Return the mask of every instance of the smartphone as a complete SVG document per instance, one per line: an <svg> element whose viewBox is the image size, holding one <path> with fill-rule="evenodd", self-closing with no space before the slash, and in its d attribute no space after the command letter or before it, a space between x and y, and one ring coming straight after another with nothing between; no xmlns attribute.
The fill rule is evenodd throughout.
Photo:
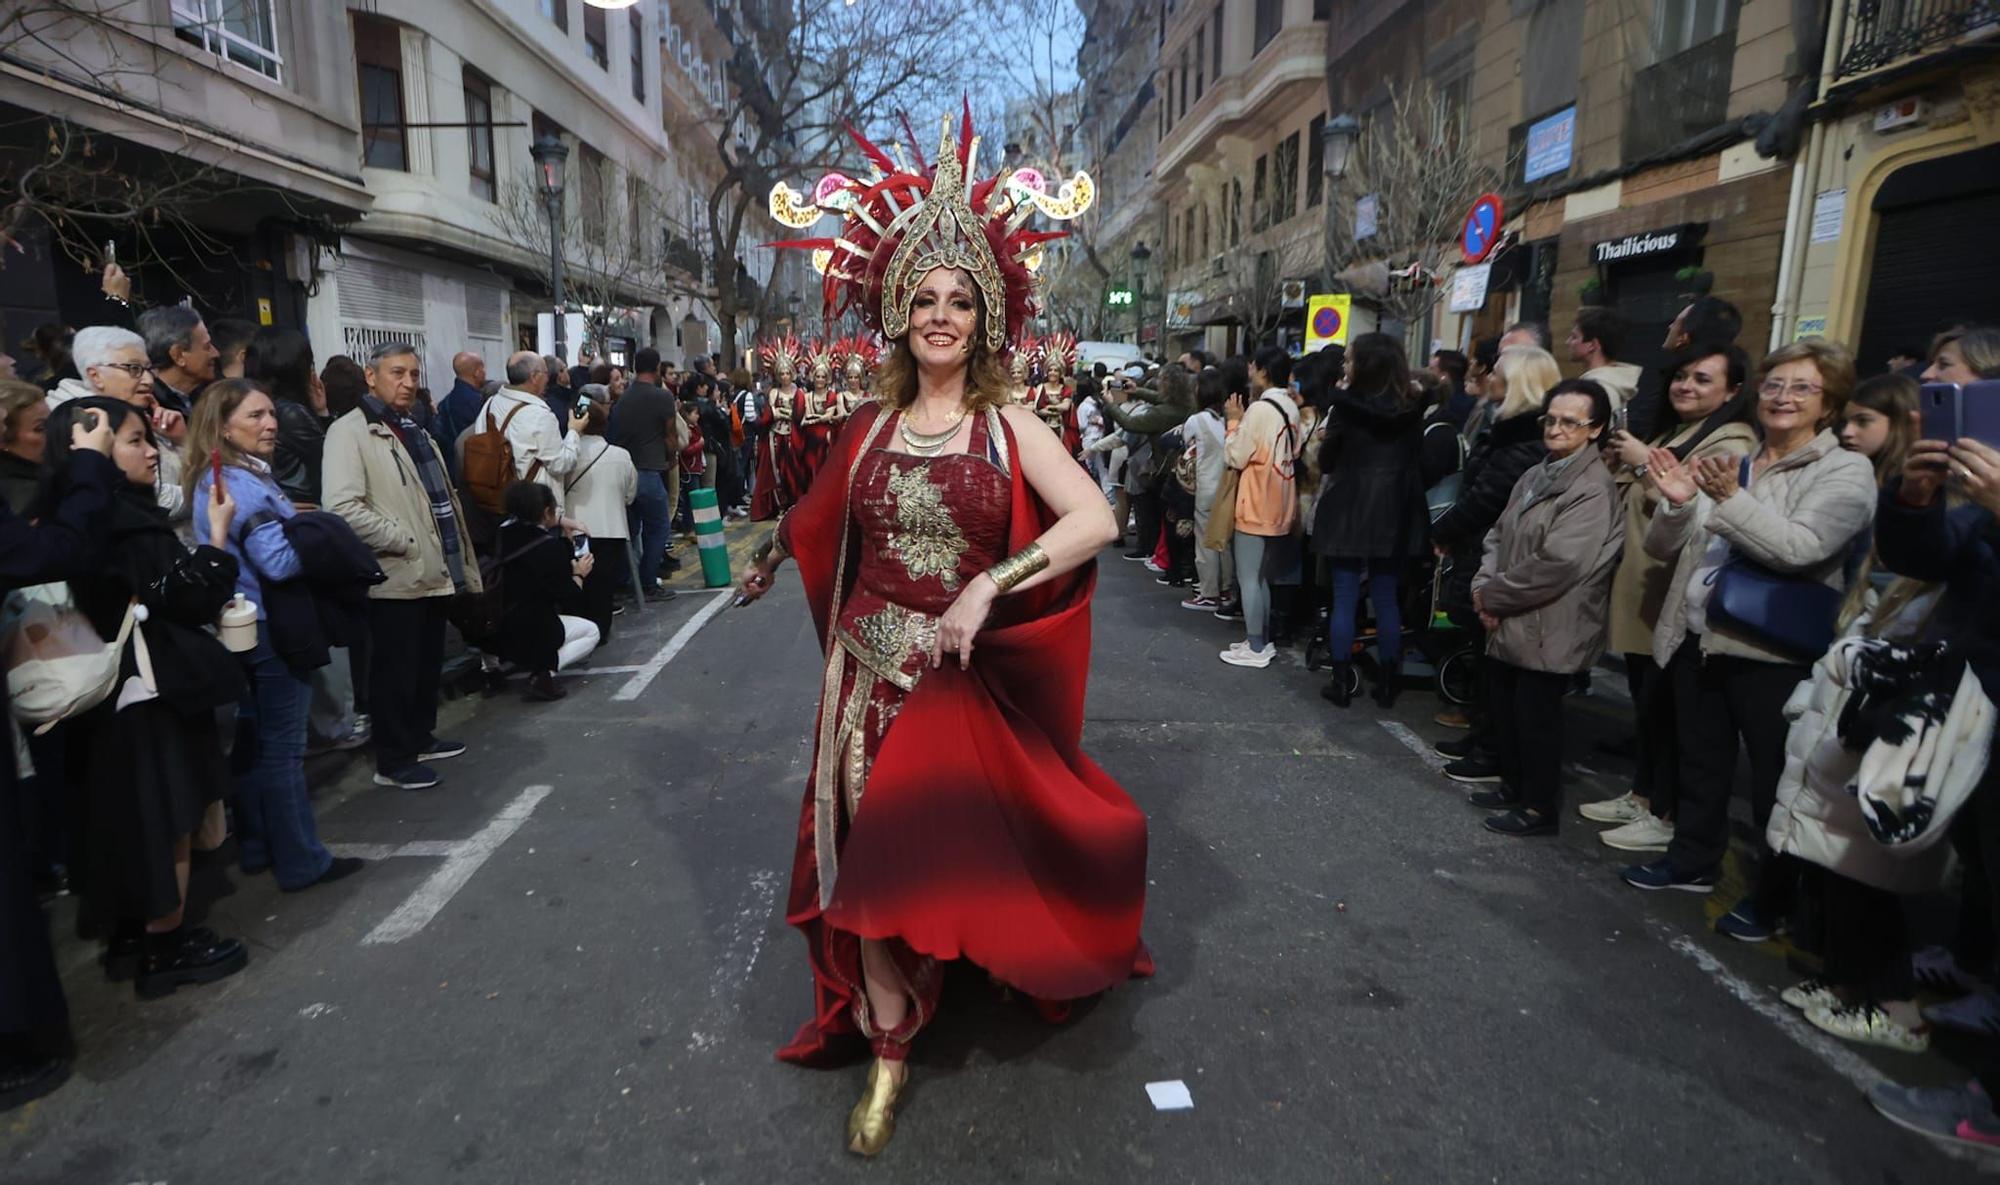
<svg viewBox="0 0 2000 1185"><path fill-rule="evenodd" d="M1959 425L1962 390L1958 383L1927 383L1920 386L1919 405L1922 439L1952 441L1960 437Z"/></svg>
<svg viewBox="0 0 2000 1185"><path fill-rule="evenodd" d="M572 539L574 556L579 559L590 554L590 541L587 535L578 534Z"/></svg>
<svg viewBox="0 0 2000 1185"><path fill-rule="evenodd" d="M215 497L219 500L223 486L222 465L222 458L219 448L211 450L210 464Z"/></svg>
<svg viewBox="0 0 2000 1185"><path fill-rule="evenodd" d="M103 250L104 265L114 265L117 261L115 240L105 240Z"/></svg>
<svg viewBox="0 0 2000 1185"><path fill-rule="evenodd" d="M578 397L575 408L576 415L587 415L592 403L591 397L584 395Z"/></svg>
<svg viewBox="0 0 2000 1185"><path fill-rule="evenodd" d="M1961 436L1977 440L1992 447L2000 448L2000 380L1983 380L1965 386L1960 393L1958 423Z"/></svg>

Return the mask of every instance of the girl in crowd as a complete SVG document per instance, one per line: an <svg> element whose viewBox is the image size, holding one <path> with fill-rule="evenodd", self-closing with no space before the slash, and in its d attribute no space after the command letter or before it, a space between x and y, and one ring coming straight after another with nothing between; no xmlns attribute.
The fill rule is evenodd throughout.
<svg viewBox="0 0 2000 1185"><path fill-rule="evenodd" d="M1555 834L1560 826L1563 699L1577 672L1591 668L1604 648L1610 578L1623 542L1616 486L1597 446L1614 410L1607 390L1592 380L1558 382L1550 391L1539 419L1546 448L1544 459L1520 477L1495 527L1486 537L1481 566L1472 583L1472 597L1486 635L1486 679L1502 785L1471 795L1473 805L1501 810L1484 821L1487 829L1517 837Z"/></svg>
<svg viewBox="0 0 2000 1185"><path fill-rule="evenodd" d="M69 582L78 606L105 642L135 637L124 649L118 689L111 698L74 722L86 768L81 793L72 803L73 830L84 857L78 870L95 923L112 931L107 966L116 980L135 974L141 998L164 996L182 985L211 982L242 970L249 958L242 942L183 924L193 834L227 782L227 766L216 729L215 710L240 698L245 682L233 658L208 630L235 591L239 563L224 550L237 506L225 488L207 508L207 544L191 551L178 540L155 496L159 454L145 415L122 400L93 397L69 401L52 414L51 472L66 472L70 425L91 411L106 418L113 432L112 459L124 481L100 530L99 557L91 572ZM58 505L64 496L58 478L42 510Z"/></svg>
<svg viewBox="0 0 2000 1185"><path fill-rule="evenodd" d="M223 537L226 551L239 562L235 591L259 607L257 647L238 656L250 685L238 721L253 731L254 758L233 780L242 871L253 874L271 870L281 890L296 891L345 878L363 867L361 858L333 856L319 839L303 770L310 699L309 673L294 670L272 645L264 585L301 579L304 567L284 531L284 521L298 513L270 471L281 429L272 399L249 380L221 380L203 391L189 428L185 481L196 537L210 537L215 467L208 459L219 455L222 480L237 510Z"/></svg>
<svg viewBox="0 0 2000 1185"><path fill-rule="evenodd" d="M1844 413L1838 434L1841 445L1871 461L1879 484L1884 484L1901 473L1905 457L1916 434L1913 417L1918 407L1919 385L1904 374L1891 373L1873 377L1858 383Z"/></svg>
<svg viewBox="0 0 2000 1185"><path fill-rule="evenodd" d="M1270 618L1269 580L1264 565L1267 548L1292 532L1298 511L1294 469L1302 446L1301 417L1297 398L1290 386L1292 360L1281 347L1266 346L1249 366L1249 379L1258 396L1247 404L1238 397L1224 403L1227 428L1226 462L1239 471L1233 543L1247 638L1219 654L1223 662L1246 667L1268 667L1277 649L1269 640Z"/></svg>
<svg viewBox="0 0 2000 1185"><path fill-rule="evenodd" d="M1759 836L1766 830L1784 761L1785 703L1818 654L1795 653L1768 629L1711 612L1712 594L1727 565L1745 560L1793 580L1844 590L1854 542L1873 518L1876 490L1872 466L1864 457L1841 448L1833 432L1855 383L1853 362L1844 348L1818 338L1784 347L1765 358L1758 387L1759 451L1742 461L1715 455L1690 466L1664 447L1651 451L1644 479L1662 500L1648 525L1644 543L1649 554L1676 565L1654 636L1653 655L1672 685L1679 742L1680 785L1674 834L1664 858L1623 870L1626 883L1644 889L1712 892L1728 842L1728 808L1739 742L1749 755L1753 821ZM1795 878L1791 866L1766 858L1756 888L1717 923L1717 931L1744 941L1764 941L1789 910Z"/></svg>
<svg viewBox="0 0 2000 1185"><path fill-rule="evenodd" d="M1676 563L1649 555L1642 541L1660 500L1657 491L1643 480L1652 448L1665 448L1683 463L1698 464L1709 456L1737 460L1756 448L1755 392L1745 387L1749 361L1734 345L1701 343L1685 347L1672 361L1666 396L1674 421L1651 441L1643 442L1622 430L1611 435L1625 492L1625 545L1612 585L1609 646L1624 656L1636 727L1634 788L1618 798L1583 804L1578 813L1592 822L1620 824L1599 837L1606 845L1626 851L1664 851L1671 838L1679 774L1673 698L1660 667L1652 658L1654 632L1669 588L1676 583Z"/></svg>
<svg viewBox="0 0 2000 1185"><path fill-rule="evenodd" d="M1312 550L1330 560L1332 592L1328 631L1334 673L1322 694L1343 709L1349 702L1349 673L1364 582L1374 610L1379 671L1373 699L1383 707L1392 707L1399 683L1401 655L1400 576L1424 546L1428 522L1420 457L1424 410L1421 393L1411 382L1400 341L1376 332L1359 336L1346 353L1342 385L1332 391L1319 463L1325 485L1316 505L1312 533Z"/></svg>
<svg viewBox="0 0 2000 1185"><path fill-rule="evenodd" d="M1432 525L1432 551L1449 564L1440 596L1455 622L1473 632L1472 640L1483 655L1484 638L1469 586L1480 565L1485 536L1498 519L1515 484L1526 471L1540 461L1546 450L1537 416L1548 393L1562 377L1550 353L1533 346L1514 346L1500 353L1485 379L1486 402L1495 409L1490 423L1474 439L1463 468L1458 499ZM1479 697L1475 697L1471 731L1466 737L1437 745L1438 752L1453 759L1446 767L1447 775L1464 782L1498 782L1500 773Z"/></svg>

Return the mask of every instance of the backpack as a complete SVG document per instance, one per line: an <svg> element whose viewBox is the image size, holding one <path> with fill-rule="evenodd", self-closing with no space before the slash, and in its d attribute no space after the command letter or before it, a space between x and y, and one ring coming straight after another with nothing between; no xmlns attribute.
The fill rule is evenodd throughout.
<svg viewBox="0 0 2000 1185"><path fill-rule="evenodd" d="M526 405L517 403L496 426L490 404L484 412L485 428L467 436L463 442L460 469L461 483L469 500L488 513L502 514L505 491L517 478L515 458L505 430ZM523 479L532 481L538 476L543 464L537 458Z"/></svg>
<svg viewBox="0 0 2000 1185"><path fill-rule="evenodd" d="M454 595L447 609L447 617L468 644L488 650L497 642L504 628L506 608L505 591L505 571L508 564L549 539L544 537L505 555L483 552L479 554L477 561L482 587L480 593L461 592Z"/></svg>

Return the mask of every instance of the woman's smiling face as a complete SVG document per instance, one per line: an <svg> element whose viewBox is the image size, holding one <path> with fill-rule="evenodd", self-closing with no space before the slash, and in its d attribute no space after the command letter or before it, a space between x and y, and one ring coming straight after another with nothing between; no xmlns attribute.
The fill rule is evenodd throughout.
<svg viewBox="0 0 2000 1185"><path fill-rule="evenodd" d="M921 368L938 368L962 364L968 359L979 324L979 302L970 276L961 269L936 268L924 277L912 298L908 340L912 355Z"/></svg>

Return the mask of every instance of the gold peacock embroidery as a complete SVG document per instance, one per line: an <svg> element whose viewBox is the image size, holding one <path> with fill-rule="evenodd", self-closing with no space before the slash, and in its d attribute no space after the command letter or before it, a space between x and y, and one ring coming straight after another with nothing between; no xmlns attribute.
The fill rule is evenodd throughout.
<svg viewBox="0 0 2000 1185"><path fill-rule="evenodd" d="M927 468L921 464L899 469L889 480L886 488L894 498L897 529L889 533L888 548L897 555L913 581L936 576L948 591L959 588L958 566L968 547L967 540L952 518L944 502L943 491L929 479Z"/></svg>

